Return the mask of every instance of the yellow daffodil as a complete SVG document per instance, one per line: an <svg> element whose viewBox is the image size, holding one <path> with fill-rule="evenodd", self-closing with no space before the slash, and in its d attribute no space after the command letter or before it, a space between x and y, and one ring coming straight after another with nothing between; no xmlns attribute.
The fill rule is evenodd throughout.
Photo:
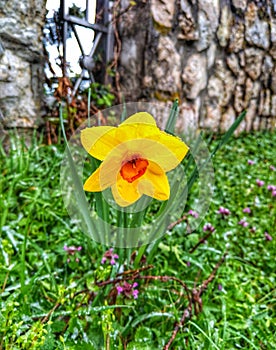
<svg viewBox="0 0 276 350"><path fill-rule="evenodd" d="M178 166L189 150L184 142L179 138L160 130L156 125L154 118L149 114L145 112L141 112L133 115L127 119L117 127L103 126L87 128L81 131L81 142L86 151L92 156L102 161L99 167L86 181L84 185L84 191L97 192L102 191L110 187L114 198L118 205L124 207L130 205L135 202L144 194L159 200L167 200L170 195L170 188L166 173Z"/></svg>

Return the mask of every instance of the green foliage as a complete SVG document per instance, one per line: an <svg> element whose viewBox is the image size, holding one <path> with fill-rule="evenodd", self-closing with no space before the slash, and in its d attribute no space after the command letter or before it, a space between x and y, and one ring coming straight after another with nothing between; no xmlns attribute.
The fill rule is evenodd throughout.
<svg viewBox="0 0 276 350"><path fill-rule="evenodd" d="M111 92L110 87L99 83L95 82L91 84L91 95L92 103L96 106L101 109L111 107L113 104L115 99L115 95Z"/></svg>
<svg viewBox="0 0 276 350"><path fill-rule="evenodd" d="M0 269L1 292L0 303L0 349L35 349L49 350L68 349L160 349L167 343L187 304L184 292L175 281L149 280L138 279L139 298L116 297L116 289L113 283L101 287L97 283L115 277L118 272L118 265L102 264L101 259L108 248L91 241L80 230L76 222L71 221L64 207L59 182L60 163L63 157L64 147L45 145L34 137L30 147L14 135L10 135L11 148L9 154L0 147L0 230L1 234ZM171 348L176 349L245 349L275 349L276 296L275 292L276 200L266 186L270 184L276 186L276 172L269 168L275 165L275 153L276 133L257 133L233 138L214 158L216 186L212 204L199 229L191 234L186 233L186 221L177 225L171 234L165 236L152 258L153 269L146 271L145 275L178 277L191 288L208 278L214 267L227 248L229 256L218 271L216 278L208 287L202 297L203 311L186 322L176 337ZM208 221L216 228L205 244L201 244L193 253L188 253L206 234L202 228ZM222 206L228 208L232 214L224 218L216 212ZM63 246L83 247L78 251L70 255ZM192 204L197 191L195 186L190 199ZM265 181L265 185L260 187L256 184L257 179ZM217 140L210 145L211 150L216 149ZM246 227L239 224L242 219L249 223ZM245 207L251 208L251 213L242 212ZM248 164L248 159L254 160L255 164ZM267 239L265 232L271 236L272 240ZM134 267L130 264L125 269Z"/></svg>

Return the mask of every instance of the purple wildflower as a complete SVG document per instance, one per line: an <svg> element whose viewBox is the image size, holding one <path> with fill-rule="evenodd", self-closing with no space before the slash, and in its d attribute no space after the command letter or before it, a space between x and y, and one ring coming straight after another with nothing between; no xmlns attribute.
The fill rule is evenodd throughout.
<svg viewBox="0 0 276 350"><path fill-rule="evenodd" d="M123 285L116 286L116 288L119 296L121 294L128 298L131 298L132 295L134 299L136 299L138 298L139 290L137 289L135 289L138 285L137 281L132 284L129 283L125 281L124 280Z"/></svg>
<svg viewBox="0 0 276 350"><path fill-rule="evenodd" d="M270 167L270 170L275 171L276 169L273 165L270 165L269 169Z"/></svg>
<svg viewBox="0 0 276 350"><path fill-rule="evenodd" d="M248 207L247 207L243 209L243 213L247 213L250 214L251 213L251 209Z"/></svg>
<svg viewBox="0 0 276 350"><path fill-rule="evenodd" d="M272 241L272 236L270 235L266 232L264 234L266 240L271 241Z"/></svg>
<svg viewBox="0 0 276 350"><path fill-rule="evenodd" d="M199 215L196 211L192 210L189 210L188 214L194 217L194 218L198 218L199 216Z"/></svg>
<svg viewBox="0 0 276 350"><path fill-rule="evenodd" d="M250 165L254 165L255 163L255 161L254 160L250 160L249 158L248 163Z"/></svg>
<svg viewBox="0 0 276 350"><path fill-rule="evenodd" d="M224 287L220 284L218 284L218 289L220 292L223 288Z"/></svg>
<svg viewBox="0 0 276 350"><path fill-rule="evenodd" d="M110 248L109 250L105 252L103 257L101 261L101 264L105 264L106 261L109 260L111 265L115 265L116 263L115 259L117 259L120 257L115 253L113 253L114 248Z"/></svg>
<svg viewBox="0 0 276 350"><path fill-rule="evenodd" d="M247 223L245 219L243 219L239 221L238 224L244 227L247 227L249 225L248 222Z"/></svg>
<svg viewBox="0 0 276 350"><path fill-rule="evenodd" d="M186 265L187 265L189 268L191 264L190 261L187 261Z"/></svg>
<svg viewBox="0 0 276 350"><path fill-rule="evenodd" d="M82 250L82 246L77 246L79 247L74 246L70 246L64 245L64 248L63 248L67 253L69 256L67 260L68 264L71 261L70 256L71 256L75 255L78 252ZM79 258L77 256L75 260L77 262L79 262Z"/></svg>
<svg viewBox="0 0 276 350"><path fill-rule="evenodd" d="M275 197L276 197L276 190L273 190L272 192L272 196Z"/></svg>
<svg viewBox="0 0 276 350"><path fill-rule="evenodd" d="M264 181L260 180L261 179L257 179L256 182L257 186L261 187L265 184Z"/></svg>
<svg viewBox="0 0 276 350"><path fill-rule="evenodd" d="M116 288L119 296L124 290L124 288L120 286L116 286Z"/></svg>
<svg viewBox="0 0 276 350"><path fill-rule="evenodd" d="M208 223L204 225L203 230L204 231L214 232L215 228L209 223Z"/></svg>
<svg viewBox="0 0 276 350"><path fill-rule="evenodd" d="M217 212L217 213L222 215L223 217L226 216L230 215L231 213L229 209L222 207L220 207L218 211Z"/></svg>
<svg viewBox="0 0 276 350"><path fill-rule="evenodd" d="M271 191L275 191L276 190L276 186L272 185L268 185L267 188L267 190Z"/></svg>

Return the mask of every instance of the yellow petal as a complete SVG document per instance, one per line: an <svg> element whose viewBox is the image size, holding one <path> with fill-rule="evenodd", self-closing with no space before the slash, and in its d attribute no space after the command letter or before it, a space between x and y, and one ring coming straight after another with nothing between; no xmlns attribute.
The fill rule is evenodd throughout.
<svg viewBox="0 0 276 350"><path fill-rule="evenodd" d="M157 164L153 162L149 162L149 164L145 173L139 180L138 191L144 194L159 200L167 200L170 195L170 186L166 175L162 168Z"/></svg>
<svg viewBox="0 0 276 350"><path fill-rule="evenodd" d="M81 131L81 142L86 151L94 157L102 161L106 156L116 145L120 143L118 139L117 141L111 133L111 137L109 132L117 129L114 127L104 126L97 127L87 128Z"/></svg>
<svg viewBox="0 0 276 350"><path fill-rule="evenodd" d="M95 192L102 191L111 186L116 182L118 174L121 168L121 157L120 153L112 151L110 155L106 160L102 162L98 169L87 179L83 187L85 191Z"/></svg>
<svg viewBox="0 0 276 350"><path fill-rule="evenodd" d="M178 161L178 163L180 163L188 152L189 148L180 138L169 134L163 131L160 131L160 135L157 141L167 149ZM164 166L163 164L163 168L166 172L171 170L175 168L174 164L168 160L166 160L166 165ZM154 136L153 139L157 139Z"/></svg>
<svg viewBox="0 0 276 350"><path fill-rule="evenodd" d="M116 158L120 160L121 163L128 160L127 158L134 156L138 156L152 161L159 165L165 172L172 170L180 163L188 151L187 145L179 138L168 134L159 130L156 126L154 120L149 113L142 112L133 115L129 118L117 128L111 127L96 127L83 130L81 135L83 144L86 150L93 156L98 159L103 160L107 158L116 149L117 154Z"/></svg>
<svg viewBox="0 0 276 350"><path fill-rule="evenodd" d="M137 180L132 183L128 183L127 181L122 178L120 174L118 174L116 184L114 184L111 188L114 199L119 206L124 207L128 206L132 204L138 200L141 196L141 194L139 193L137 188L138 182Z"/></svg>
<svg viewBox="0 0 276 350"><path fill-rule="evenodd" d="M85 182L83 188L85 191L92 192L98 192L103 190L102 185L101 187L99 175L100 173L100 166Z"/></svg>
<svg viewBox="0 0 276 350"><path fill-rule="evenodd" d="M151 125L156 126L156 123L154 119L149 113L145 112L140 112L131 116L124 121L121 125L142 123L143 124L147 124Z"/></svg>
<svg viewBox="0 0 276 350"><path fill-rule="evenodd" d="M117 147L118 151L121 150L120 152L126 157L128 155L131 160L131 157L141 158L152 161L157 164L166 172L173 169L178 166L180 162L178 157L177 159L175 153L158 141L154 139L144 138L139 138L137 139L133 139L126 142L122 144Z"/></svg>

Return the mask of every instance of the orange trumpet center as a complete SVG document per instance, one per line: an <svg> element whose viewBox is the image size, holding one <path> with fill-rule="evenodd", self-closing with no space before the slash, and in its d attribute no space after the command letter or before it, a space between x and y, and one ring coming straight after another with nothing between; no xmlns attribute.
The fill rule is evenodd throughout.
<svg viewBox="0 0 276 350"><path fill-rule="evenodd" d="M141 158L137 158L129 161L124 164L121 168L120 173L123 179L131 183L142 176L145 172L149 163L146 159Z"/></svg>

